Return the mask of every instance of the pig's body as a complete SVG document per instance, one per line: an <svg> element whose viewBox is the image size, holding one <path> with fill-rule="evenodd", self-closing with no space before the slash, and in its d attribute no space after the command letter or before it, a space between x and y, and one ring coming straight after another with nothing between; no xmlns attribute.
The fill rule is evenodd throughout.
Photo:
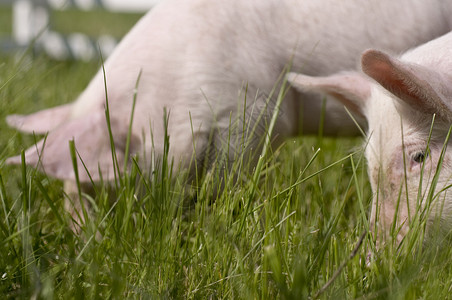
<svg viewBox="0 0 452 300"><path fill-rule="evenodd" d="M427 218L428 229L436 219L443 233L449 233L452 229L452 197L449 189L452 183L452 153L450 149L452 140L446 138L452 123L452 32L406 53L399 59L379 51L373 50L366 51L362 58L362 68L376 83L358 73L337 74L327 77L311 77L293 74L289 74L289 80L301 90L316 90L341 95L345 103L349 103L366 117L369 125L368 142L366 153L369 169L369 175L374 195L371 220L373 227L382 230L380 241L388 236L393 225L399 242L402 240L414 220L424 213ZM395 219L398 224L392 224Z"/></svg>
<svg viewBox="0 0 452 300"><path fill-rule="evenodd" d="M120 162L125 159L125 145L135 85L141 70L130 151L143 156L162 154L164 142L163 117L165 107L170 114L168 128L171 146L170 154L176 161L190 159L195 144L196 155L200 156L208 146L210 134L214 128L214 135L226 134L231 117L244 102L244 86L247 85L248 101L270 94L285 66L292 62L292 70L310 75L326 75L354 67L358 56L365 48L376 47L392 52L399 52L447 32L450 28L451 6L446 1L378 0L370 1L296 0L167 0L157 6L138 23L123 40L105 64L112 129ZM104 115L105 95L103 74L100 70L86 89L73 104L27 116L10 116L8 123L22 131L49 133L41 159L43 168L48 174L59 178L73 180L74 175L67 145L72 138L93 179L99 180L99 169L105 178L112 178L110 143ZM282 105L280 117L273 133L279 136L295 135L302 128L303 133L317 133L321 109L321 96L290 91ZM330 101L327 105L325 120L325 134L357 133L356 128L342 106ZM27 164L37 165L39 158L34 145L26 153ZM214 147L221 147L222 137L213 137ZM89 178L83 171L79 179L87 182ZM20 158L10 158L9 163L18 163Z"/></svg>

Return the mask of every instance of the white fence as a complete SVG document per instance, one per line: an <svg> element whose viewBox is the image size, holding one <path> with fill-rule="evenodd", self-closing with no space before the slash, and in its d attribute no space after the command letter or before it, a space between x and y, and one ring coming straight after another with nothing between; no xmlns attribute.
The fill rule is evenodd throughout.
<svg viewBox="0 0 452 300"><path fill-rule="evenodd" d="M89 60L96 56L100 50L103 56L108 56L116 46L117 42L113 37L106 35L100 36L94 39L84 34L78 33L72 33L66 36L59 33L53 30L49 26L49 19L51 10L64 10L70 8L76 8L82 10L91 10L97 8L101 8L109 11L120 12L145 12L154 6L159 0L15 0L13 3L13 38L16 44L20 46L27 46L33 43L37 47L42 49L50 56L56 59L64 59L71 58L83 60Z"/></svg>

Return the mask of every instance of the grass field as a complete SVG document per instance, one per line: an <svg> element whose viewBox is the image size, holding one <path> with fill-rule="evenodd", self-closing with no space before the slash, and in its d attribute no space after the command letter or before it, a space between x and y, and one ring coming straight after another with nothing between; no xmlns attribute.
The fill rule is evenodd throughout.
<svg viewBox="0 0 452 300"><path fill-rule="evenodd" d="M133 168L123 179L114 195L105 187L99 187L93 199L94 213L84 224L80 235L69 230L70 216L63 206L64 198L62 183L26 167L4 165L4 159L33 144L34 138L7 128L4 116L13 113L27 113L73 100L83 89L99 67L99 63L55 62L43 56L1 55L0 60L0 293L4 298L61 299L103 298L259 299L450 299L452 294L451 248L432 243L423 247L419 235L413 235L399 247L389 244L377 251L368 229L368 216L371 194L366 175L359 138L299 137L288 141L282 146L269 152L260 163L261 169L241 175L242 180L230 181L214 202L209 192L221 170L214 171L199 184L196 203L186 203L187 192L181 175L171 179L168 168L147 176ZM368 252L373 252L373 259L368 263Z"/></svg>

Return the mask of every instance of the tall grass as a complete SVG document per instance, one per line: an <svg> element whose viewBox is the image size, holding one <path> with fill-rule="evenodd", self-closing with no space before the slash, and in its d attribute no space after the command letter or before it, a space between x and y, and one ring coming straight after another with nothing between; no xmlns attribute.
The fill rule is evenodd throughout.
<svg viewBox="0 0 452 300"><path fill-rule="evenodd" d="M65 198L61 183L26 166L16 167L3 165L4 159L34 142L32 138L7 129L3 119L7 113L29 111L74 98L94 72L96 65L52 62L42 58L16 63L13 58L6 57L0 70L2 80L8 81L1 89L1 142L0 189L1 208L0 229L0 293L9 298L94 298L98 297L131 298L294 298L431 298L448 298L452 284L449 259L450 251L436 246L423 251L398 251L390 245L376 252L369 264L367 256L374 242L367 233L370 193L360 146L361 139L339 139L312 137L302 137L290 140L264 157L259 175L252 170L240 176L251 180L229 180L214 202L209 193L219 178L224 178L223 169L215 169L199 183L196 202L190 202L183 174L177 176L178 170L172 170L170 161L164 159L151 175L140 169L134 160L113 194L106 184L97 187L92 200L93 212L82 225L80 234L76 234L70 229L71 217L63 206ZM423 247L420 242L412 246L419 250ZM364 233L363 245L358 246Z"/></svg>
<svg viewBox="0 0 452 300"><path fill-rule="evenodd" d="M36 138L7 129L4 119L9 113L27 113L73 100L100 66L95 63L55 62L42 57L25 56L22 60L4 55L0 60L0 204L0 294L5 298L142 298L307 299L311 298L330 299L450 299L452 280L451 249L436 243L424 246L421 235L414 231L402 248L390 243L378 251L369 230L369 211L371 194L367 179L360 138L298 137L287 141L277 149L267 148L256 169L243 168L241 154L231 163L232 174L225 173L221 164L200 177L194 190L187 189L187 174L173 168L169 157L164 155L152 172L142 169L134 158L129 164L128 169L116 182L113 191L107 182L96 186L93 195L82 195L92 203L91 213L86 215L78 233L71 230L72 216L64 208L65 196L62 183L24 165L15 167L4 164L5 157L21 153L24 147L32 145ZM213 191L221 179L224 189L213 198ZM172 143L169 136L165 141L167 147ZM372 260L368 259L368 252L373 252ZM73 147L74 159L78 155Z"/></svg>

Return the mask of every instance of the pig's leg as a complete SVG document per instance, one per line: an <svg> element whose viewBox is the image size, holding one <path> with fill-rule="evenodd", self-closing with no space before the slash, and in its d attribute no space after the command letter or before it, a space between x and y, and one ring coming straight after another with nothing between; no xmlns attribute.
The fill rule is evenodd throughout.
<svg viewBox="0 0 452 300"><path fill-rule="evenodd" d="M259 158L262 153L263 146L266 138L269 137L271 143L268 147L274 146L280 142L294 131L294 117L293 108L288 105L291 101L292 93L287 102L283 102L279 110L278 117L272 132L271 136L269 136L269 129L272 118L275 113L277 104L277 95L270 95L259 90L259 89L248 86L246 100L241 103L235 111L227 111L216 116L212 130L202 154L196 158L202 161L206 175L210 175L214 177L213 190L214 199L220 193L228 183L224 181L236 182L242 175L250 175Z"/></svg>
<svg viewBox="0 0 452 300"><path fill-rule="evenodd" d="M94 189L91 184L85 183L81 183L79 192L77 185L74 181L66 180L64 183L65 200L64 205L65 211L69 213L71 218L70 225L71 230L76 234L80 234L84 225L88 220L85 219L85 214L88 219L92 217L92 206L91 202L86 197L95 197Z"/></svg>

